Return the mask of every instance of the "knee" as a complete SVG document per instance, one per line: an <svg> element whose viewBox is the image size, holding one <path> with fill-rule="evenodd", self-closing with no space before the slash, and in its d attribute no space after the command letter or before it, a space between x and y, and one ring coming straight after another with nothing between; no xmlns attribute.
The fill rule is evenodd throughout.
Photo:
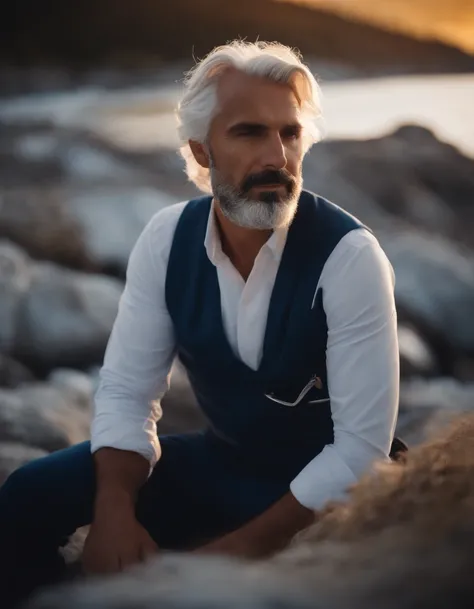
<svg viewBox="0 0 474 609"><path fill-rule="evenodd" d="M35 480L34 469L31 462L20 467L10 474L0 488L0 514L3 514L5 509L14 510L18 515L18 510L21 510L23 506L35 507L35 503L37 499L35 489L37 486L37 480Z"/></svg>

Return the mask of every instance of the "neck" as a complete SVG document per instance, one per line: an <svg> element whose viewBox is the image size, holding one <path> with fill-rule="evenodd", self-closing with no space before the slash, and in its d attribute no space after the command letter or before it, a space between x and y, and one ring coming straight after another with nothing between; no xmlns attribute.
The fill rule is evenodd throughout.
<svg viewBox="0 0 474 609"><path fill-rule="evenodd" d="M214 201L213 207L216 217L221 239L222 249L245 280L247 280L253 267L256 258L261 248L270 237L273 231L271 230L260 230L241 227L233 223L225 217L217 201Z"/></svg>

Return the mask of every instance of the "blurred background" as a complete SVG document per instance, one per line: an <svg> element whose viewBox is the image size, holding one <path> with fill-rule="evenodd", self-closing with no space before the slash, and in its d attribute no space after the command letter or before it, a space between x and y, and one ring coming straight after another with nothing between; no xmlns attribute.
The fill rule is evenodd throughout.
<svg viewBox="0 0 474 609"><path fill-rule="evenodd" d="M129 252L146 222L158 209L196 195L196 189L187 181L178 152L173 110L179 97L183 72L213 47L234 38L274 40L299 48L322 85L327 139L312 149L305 162L305 186L353 212L374 230L395 268L402 372L401 407L398 433L415 444L455 414L474 406L474 0L241 0L232 3L219 0L77 0L11 1L3 8L0 29L0 479L29 459L88 438L94 388L107 341L116 313ZM202 423L181 368L174 366L171 392L164 399L161 432L199 427Z"/></svg>

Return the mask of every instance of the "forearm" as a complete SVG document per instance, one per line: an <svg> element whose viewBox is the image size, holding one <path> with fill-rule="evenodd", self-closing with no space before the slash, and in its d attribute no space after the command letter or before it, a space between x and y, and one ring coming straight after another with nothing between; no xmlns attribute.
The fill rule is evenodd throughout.
<svg viewBox="0 0 474 609"><path fill-rule="evenodd" d="M200 549L199 552L214 553L223 553L252 558L260 558L271 555L287 546L295 534L314 523L316 516L316 512L306 508L297 501L291 492L287 492L282 498L263 513L239 529L215 541Z"/></svg>
<svg viewBox="0 0 474 609"><path fill-rule="evenodd" d="M146 480L151 468L160 457L160 446L155 425L161 416L160 400L168 388L170 371L175 351L174 327L165 303L165 284L168 250L171 243L165 238L171 231L166 218L155 216L143 231L133 249L128 263L126 285L120 300L117 316L109 339L100 376L100 382L95 395L95 410L91 430L91 448L97 468L98 497L114 495L134 501L137 491Z"/></svg>
<svg viewBox="0 0 474 609"><path fill-rule="evenodd" d="M94 455L94 461L96 472L96 487L95 516L112 505L117 509L123 509L133 513L138 491L147 480L149 472L149 462L142 456L137 453L109 448L101 448Z"/></svg>

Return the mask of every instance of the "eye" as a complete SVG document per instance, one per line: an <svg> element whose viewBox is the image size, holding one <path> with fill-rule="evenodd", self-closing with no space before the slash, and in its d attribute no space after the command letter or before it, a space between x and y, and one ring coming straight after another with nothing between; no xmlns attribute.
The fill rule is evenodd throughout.
<svg viewBox="0 0 474 609"><path fill-rule="evenodd" d="M264 129L260 127L256 126L250 126L248 127L244 127L240 129L237 133L238 136L245 137L259 137L264 133Z"/></svg>
<svg viewBox="0 0 474 609"><path fill-rule="evenodd" d="M298 139L300 138L302 129L300 125L293 125L285 128L281 133L281 137L284 139Z"/></svg>

